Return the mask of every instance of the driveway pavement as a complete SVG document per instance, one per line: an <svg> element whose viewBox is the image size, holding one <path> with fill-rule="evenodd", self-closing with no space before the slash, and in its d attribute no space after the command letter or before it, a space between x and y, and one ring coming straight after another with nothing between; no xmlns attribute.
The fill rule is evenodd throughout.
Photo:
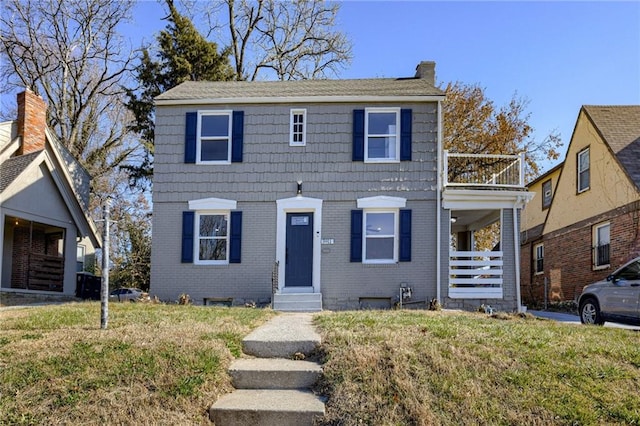
<svg viewBox="0 0 640 426"><path fill-rule="evenodd" d="M578 314L573 314L557 312L545 311L538 311L528 310L527 312L537 317L551 319L560 322L566 323L570 323L580 325L580 320ZM605 322L604 326L607 327L628 329L638 331L640 331L640 326L631 326L608 322Z"/></svg>

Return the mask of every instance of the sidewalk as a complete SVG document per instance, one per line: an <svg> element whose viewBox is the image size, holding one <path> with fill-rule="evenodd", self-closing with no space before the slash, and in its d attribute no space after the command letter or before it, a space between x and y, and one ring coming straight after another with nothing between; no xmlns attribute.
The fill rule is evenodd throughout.
<svg viewBox="0 0 640 426"><path fill-rule="evenodd" d="M550 319L560 322L581 325L580 319L577 314L573 314L557 312L545 311L538 311L528 310L527 312L537 317L543 318ZM640 326L633 326L609 322L605 322L604 327L619 328L640 331Z"/></svg>

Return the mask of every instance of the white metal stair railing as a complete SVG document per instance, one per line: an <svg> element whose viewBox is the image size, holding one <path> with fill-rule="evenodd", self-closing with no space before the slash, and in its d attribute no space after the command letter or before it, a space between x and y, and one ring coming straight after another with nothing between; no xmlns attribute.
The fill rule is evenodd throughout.
<svg viewBox="0 0 640 426"><path fill-rule="evenodd" d="M503 270L503 251L451 251L449 263L449 297L456 298L502 298Z"/></svg>

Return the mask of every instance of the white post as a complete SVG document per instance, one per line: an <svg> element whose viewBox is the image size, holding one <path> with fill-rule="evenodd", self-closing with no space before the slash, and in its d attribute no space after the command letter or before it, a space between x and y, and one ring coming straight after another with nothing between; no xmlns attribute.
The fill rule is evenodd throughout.
<svg viewBox="0 0 640 426"><path fill-rule="evenodd" d="M108 321L108 308L109 286L109 229L110 203L110 199L107 199L103 207L104 224L103 231L102 265L101 297L101 329L107 329Z"/></svg>
<svg viewBox="0 0 640 426"><path fill-rule="evenodd" d="M438 172L442 173L442 175L443 187L447 186L448 182L448 150L443 150L443 166L441 171Z"/></svg>
<svg viewBox="0 0 640 426"><path fill-rule="evenodd" d="M523 152L521 153L520 154L520 171L519 182L521 187L525 187L525 153Z"/></svg>

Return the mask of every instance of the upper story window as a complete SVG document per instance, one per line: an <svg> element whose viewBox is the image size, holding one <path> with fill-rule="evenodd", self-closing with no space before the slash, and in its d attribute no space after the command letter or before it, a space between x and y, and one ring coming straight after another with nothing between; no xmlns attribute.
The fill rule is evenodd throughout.
<svg viewBox="0 0 640 426"><path fill-rule="evenodd" d="M290 113L290 146L306 146L306 109L292 109Z"/></svg>
<svg viewBox="0 0 640 426"><path fill-rule="evenodd" d="M534 246L534 270L536 274L540 274L544 272L544 246L542 243Z"/></svg>
<svg viewBox="0 0 640 426"><path fill-rule="evenodd" d="M230 163L231 154L232 112L224 110L225 111L202 111L198 112L198 128L197 147L196 152L197 156L196 163L226 164Z"/></svg>
<svg viewBox="0 0 640 426"><path fill-rule="evenodd" d="M372 162L392 162L399 161L400 151L400 108L367 108L365 111L365 161Z"/></svg>
<svg viewBox="0 0 640 426"><path fill-rule="evenodd" d="M577 192L580 193L585 191L590 188L590 157L589 148L585 148L585 149L579 152L577 158Z"/></svg>
<svg viewBox="0 0 640 426"><path fill-rule="evenodd" d="M552 199L552 181L549 179L542 184L542 209L546 209L550 207Z"/></svg>
<svg viewBox="0 0 640 426"><path fill-rule="evenodd" d="M594 226L593 231L593 239L594 245L593 249L594 265L595 268L604 268L610 266L610 223L607 222Z"/></svg>

